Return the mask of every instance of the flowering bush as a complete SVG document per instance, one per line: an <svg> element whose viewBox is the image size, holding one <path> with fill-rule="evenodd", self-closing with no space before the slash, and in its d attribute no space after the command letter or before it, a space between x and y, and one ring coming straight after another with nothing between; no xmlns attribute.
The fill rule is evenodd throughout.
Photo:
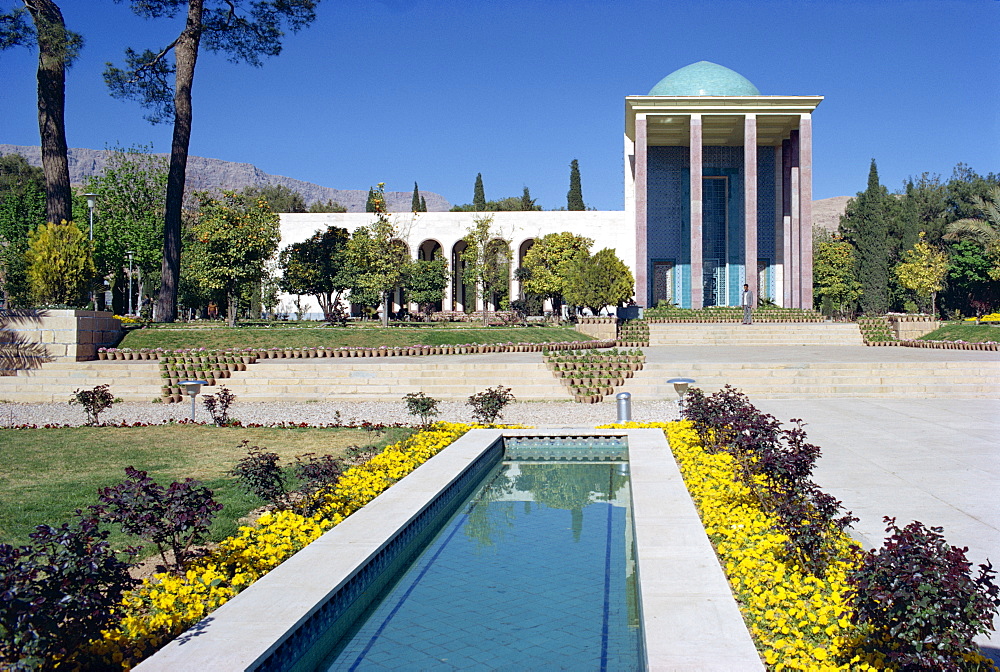
<svg viewBox="0 0 1000 672"><path fill-rule="evenodd" d="M810 571L797 555L788 553L789 537L781 531L779 518L765 511L752 489L741 480L736 458L728 452L710 452L704 448L692 421L667 423L606 425L615 428L663 428L683 477L726 574L750 632L769 670L900 670L891 659L892 648L886 640L871 636L871 630L856 623L850 580L859 567L862 555L858 546L842 530L832 529L829 554L821 572ZM991 663L975 650L962 655L963 668L920 668L941 669L997 670Z"/></svg>
<svg viewBox="0 0 1000 672"><path fill-rule="evenodd" d="M159 573L144 581L141 586L127 595L115 610L117 624L103 632L103 638L92 642L91 648L109 664L131 667L152 653L358 509L476 425L436 423L428 429L390 446L366 462L347 469L335 485L320 490L315 496L315 514L309 517L287 510L264 513L253 526L244 526L234 535L224 540L208 555L190 562L182 574Z"/></svg>

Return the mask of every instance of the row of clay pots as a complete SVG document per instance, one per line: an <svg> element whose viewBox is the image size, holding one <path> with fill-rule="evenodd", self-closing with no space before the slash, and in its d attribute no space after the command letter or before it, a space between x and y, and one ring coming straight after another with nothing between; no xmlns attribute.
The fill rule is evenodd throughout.
<svg viewBox="0 0 1000 672"><path fill-rule="evenodd" d="M692 318L659 318L653 317L647 318L650 323L664 324L665 323L738 323L742 321L742 316L737 317L714 317ZM763 317L754 313L754 318L755 322L766 323L821 323L825 321L825 318L775 318Z"/></svg>
<svg viewBox="0 0 1000 672"><path fill-rule="evenodd" d="M921 348L944 349L973 350L997 351L1000 344L993 342L972 343L966 342L943 342L911 340L897 342L900 346Z"/></svg>

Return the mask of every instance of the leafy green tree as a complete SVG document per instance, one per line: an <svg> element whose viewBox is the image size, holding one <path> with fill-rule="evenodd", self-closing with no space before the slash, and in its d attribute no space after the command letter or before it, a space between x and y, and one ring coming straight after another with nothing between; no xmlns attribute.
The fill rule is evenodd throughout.
<svg viewBox="0 0 1000 672"><path fill-rule="evenodd" d="M570 187L567 196L567 210L572 211L582 211L586 209L583 198L578 159L573 159L570 165Z"/></svg>
<svg viewBox="0 0 1000 672"><path fill-rule="evenodd" d="M182 32L165 46L155 51L147 49L141 54L130 48L126 50L126 68L121 69L109 64L103 76L113 96L138 101L151 112L146 118L154 124L173 118L173 133L164 221L161 285L156 308L156 318L169 323L176 319L180 267L182 210L188 152L193 119L192 90L196 63L202 44L211 51L225 53L231 62L245 62L256 67L262 66L262 56L274 56L280 53L285 24L293 33L310 24L315 17L315 0L130 0L132 11L143 18L174 18L182 9L186 15Z"/></svg>
<svg viewBox="0 0 1000 672"><path fill-rule="evenodd" d="M281 287L286 292L297 294L307 294L316 296L326 322L340 321L340 313L338 309L342 295L352 287L352 279L346 258L346 252L350 236L347 229L331 226L324 231L318 231L306 241L289 245L281 252L279 264L283 271Z"/></svg>
<svg viewBox="0 0 1000 672"><path fill-rule="evenodd" d="M571 267L564 294L566 299L570 304L589 308L594 315L598 315L602 309L610 305L619 306L634 296L635 280L629 268L617 257L612 249L606 248L597 252L591 257L580 257Z"/></svg>
<svg viewBox="0 0 1000 672"><path fill-rule="evenodd" d="M414 262L406 284L410 299L417 303L423 313L429 315L432 310L433 305L442 301L449 279L447 260L438 252L432 260L419 260Z"/></svg>
<svg viewBox="0 0 1000 672"><path fill-rule="evenodd" d="M936 314L936 294L944 288L944 280L948 270L948 259L947 254L928 243L925 234L921 232L918 242L909 250L905 253L903 262L897 265L894 270L902 285L924 299L929 299L930 307L930 314Z"/></svg>
<svg viewBox="0 0 1000 672"><path fill-rule="evenodd" d="M375 210L376 221L368 227L360 227L354 231L346 249L346 260L353 268L352 300L360 297L376 299L382 306L382 327L388 327L389 310L388 301L390 292L402 284L408 273L410 261L404 247L399 242L397 229L389 219L384 192L384 183L380 183L373 193L372 204Z"/></svg>
<svg viewBox="0 0 1000 672"><path fill-rule="evenodd" d="M527 253L522 263L527 277L522 286L526 293L541 295L556 304L563 299L574 264L582 258L587 258L594 240L568 232L548 234L539 238Z"/></svg>
<svg viewBox="0 0 1000 672"><path fill-rule="evenodd" d="M477 175L474 187L473 206L478 213L486 210L486 201L482 177L481 173L477 173Z"/></svg>
<svg viewBox="0 0 1000 672"><path fill-rule="evenodd" d="M325 202L318 201L310 205L307 210L310 213L347 213L347 208L339 203L330 199Z"/></svg>
<svg viewBox="0 0 1000 672"><path fill-rule="evenodd" d="M266 200L274 213L302 213L307 212L305 200L300 193L280 184L267 184L255 186L247 186L240 193L248 199L253 200L261 199Z"/></svg>
<svg viewBox="0 0 1000 672"><path fill-rule="evenodd" d="M889 232L890 221L895 213L896 201L880 183L874 158L871 163L867 189L849 202L841 220L840 229L843 235L857 249L858 277L862 286L861 307L864 313L871 315L885 314L889 307L889 289L890 267Z"/></svg>
<svg viewBox="0 0 1000 672"><path fill-rule="evenodd" d="M411 211L416 213L421 211L421 204L419 191L417 183L415 181L411 204Z"/></svg>
<svg viewBox="0 0 1000 672"><path fill-rule="evenodd" d="M87 236L73 222L60 224L48 223L40 226L29 235L29 246L26 256L28 267L28 279L33 299L39 304L52 304L74 306L84 306L95 275L95 269Z"/></svg>
<svg viewBox="0 0 1000 672"><path fill-rule="evenodd" d="M280 219L262 199L254 202L234 192L225 191L220 199L213 198L203 193L199 195L199 221L191 228L197 243L197 253L192 261L192 269L196 282L205 290L223 292L227 300L227 325L235 326L241 287L248 283L259 283L265 278L267 261L276 253L280 239Z"/></svg>
<svg viewBox="0 0 1000 672"><path fill-rule="evenodd" d="M506 299L509 292L509 280L511 256L510 241L503 238L499 231L493 230L493 216L475 217L472 225L463 239L467 246L461 257L466 265L463 275L467 283L475 285L477 294L484 299L483 322L488 323L488 304L492 303L498 306Z"/></svg>
<svg viewBox="0 0 1000 672"><path fill-rule="evenodd" d="M45 191L43 170L32 166L19 154L0 155L0 294L5 308L28 305L30 301L25 256L28 246L28 235L31 230L45 223Z"/></svg>
<svg viewBox="0 0 1000 672"><path fill-rule="evenodd" d="M22 7L0 15L0 51L16 46L37 46L39 57L37 72L39 125L42 161L46 188L46 220L58 224L63 221L72 221L72 195L68 167L67 144L65 132L65 72L75 59L84 42L81 36L67 29L60 8L51 0L24 0ZM31 26L25 19L25 14L31 15Z"/></svg>
<svg viewBox="0 0 1000 672"><path fill-rule="evenodd" d="M981 211L976 199L986 199L993 188L1000 184L1000 175L990 173L983 177L965 163L958 163L954 169L951 177L944 187L949 221L980 217Z"/></svg>
<svg viewBox="0 0 1000 672"><path fill-rule="evenodd" d="M139 271L139 296L145 295L147 278L153 277L162 264L162 225L167 183L167 165L164 158L151 154L149 147L139 147L126 150L117 148L109 152L105 168L101 174L90 179L86 188L97 195L94 232L94 254L98 275L102 278L110 276L116 295L126 283L127 251L133 251L133 262Z"/></svg>
<svg viewBox="0 0 1000 672"><path fill-rule="evenodd" d="M520 209L522 211L537 211L542 210L540 206L536 205L536 200L531 197L529 188L526 185L523 189L523 193L521 198Z"/></svg>
<svg viewBox="0 0 1000 672"><path fill-rule="evenodd" d="M971 240L981 245L993 262L993 266L988 273L992 279L1000 279L1000 185L992 187L987 197L973 196L973 202L977 211L978 217L960 219L947 225L945 238L949 240Z"/></svg>
<svg viewBox="0 0 1000 672"><path fill-rule="evenodd" d="M989 313L995 307L1000 305L1000 280L995 280L990 277L990 270L995 266L981 246L970 240L960 240L948 243L949 263L945 289L941 296L942 308L954 314L965 315L980 315Z"/></svg>
<svg viewBox="0 0 1000 672"><path fill-rule="evenodd" d="M813 267L813 287L814 301L818 309L825 301L841 314L846 314L862 294L861 286L856 277L856 261L854 248L846 241L838 235L824 232L814 236Z"/></svg>

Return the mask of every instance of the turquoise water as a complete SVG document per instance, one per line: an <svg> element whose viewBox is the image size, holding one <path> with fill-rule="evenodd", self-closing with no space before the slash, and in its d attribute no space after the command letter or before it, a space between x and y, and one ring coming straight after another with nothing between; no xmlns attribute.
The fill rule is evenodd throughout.
<svg viewBox="0 0 1000 672"><path fill-rule="evenodd" d="M320 670L641 670L641 642L635 586L627 464L620 462L506 462L502 463L404 571L330 653Z"/></svg>

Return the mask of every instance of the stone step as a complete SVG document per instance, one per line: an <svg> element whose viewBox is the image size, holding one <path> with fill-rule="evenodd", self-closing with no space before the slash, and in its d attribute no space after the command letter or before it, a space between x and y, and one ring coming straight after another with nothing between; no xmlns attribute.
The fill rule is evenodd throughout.
<svg viewBox="0 0 1000 672"><path fill-rule="evenodd" d="M698 345L758 346L777 345L864 345L858 325L851 323L761 323L750 325L731 323L709 323L687 324L655 323L649 325L649 344L653 346Z"/></svg>

